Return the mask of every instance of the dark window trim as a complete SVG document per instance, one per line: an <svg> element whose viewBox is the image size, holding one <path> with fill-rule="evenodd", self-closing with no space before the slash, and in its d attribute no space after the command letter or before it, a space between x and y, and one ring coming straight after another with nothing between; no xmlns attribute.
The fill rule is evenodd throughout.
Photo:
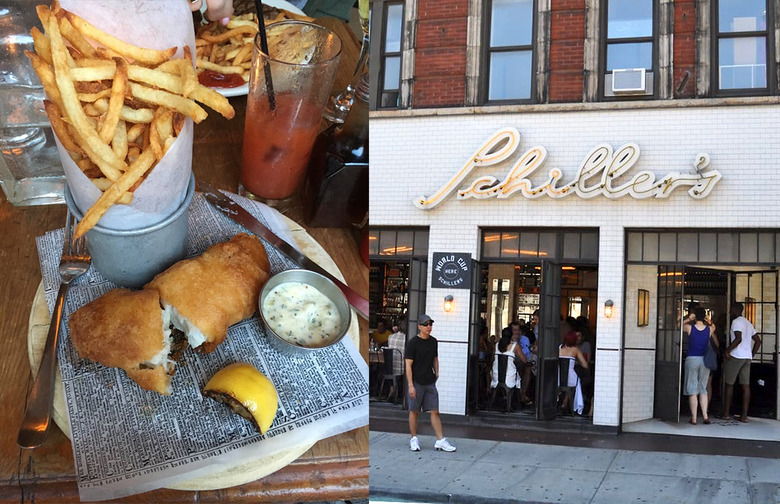
<svg viewBox="0 0 780 504"><path fill-rule="evenodd" d="M416 232L424 232L428 233L428 243L430 240L430 228L423 226L411 226L407 227L401 226L369 226L369 234L374 233L378 233L377 237L381 242L381 232L391 232L396 233L396 248L397 246L397 232L412 232L414 237L413 240L413 249L411 254L369 254L370 261L381 260L402 260L416 258L423 258L427 259L429 250L429 243L425 246L426 253L422 254L417 252L421 249L417 247L416 236Z"/></svg>
<svg viewBox="0 0 780 504"><path fill-rule="evenodd" d="M777 237L780 233L780 228L675 228L624 228L624 261L626 265L679 265L702 266L728 266L775 267L780 265L780 250L777 246ZM718 236L722 234L736 234L738 239L741 234L755 234L758 241L760 234L772 234L776 236L774 242L775 261L760 261L760 252L757 248L757 257L755 262L742 260L732 261L718 261L718 255L719 241ZM683 233L697 234L697 258L693 260L679 260L679 235ZM676 243L674 260L660 260L661 241L659 236L663 233L674 234ZM701 234L715 234L715 260L701 261ZM644 233L654 233L659 234L656 253L657 260L644 260ZM642 235L641 249L643 258L639 260L630 260L628 256L629 236L633 233L638 233Z"/></svg>
<svg viewBox="0 0 780 504"><path fill-rule="evenodd" d="M370 61L369 66L371 89L369 101L370 110L394 110L402 108L400 97L403 75L404 26L405 22L406 7L404 0L371 0L371 36L372 42L370 50ZM400 58L399 87L397 91L399 96L397 106L381 107L381 99L385 91L383 87L384 79L384 59L389 56L396 56ZM390 5L398 5L402 6L401 18L402 22L401 31L401 43L400 52L386 52L384 47L385 37L387 29L387 10Z"/></svg>
<svg viewBox="0 0 780 504"><path fill-rule="evenodd" d="M595 259L569 258L564 258L564 237L566 233L595 233L600 236L600 228L588 227L479 227L479 262L486 263L531 264L540 264L545 260L553 260L563 265L582 266L591 266L599 264L599 250ZM554 257L537 258L531 257L507 257L485 256L485 237L486 233L552 233L557 235ZM503 237L499 237L499 252L502 247ZM582 243L580 239L580 256L582 253ZM537 236L537 251L539 245Z"/></svg>
<svg viewBox="0 0 780 504"><path fill-rule="evenodd" d="M490 44L492 8L493 0L486 0L483 5L480 52L480 73L478 93L478 104L485 105L528 104L537 103L537 84L536 74L537 56L536 52L538 36L537 31L537 0L532 0L532 11L533 15L532 24L531 44L514 46L500 46L493 49ZM529 51L531 52L531 80L530 95L529 99L516 99L492 100L488 99L490 71L490 55L494 52Z"/></svg>
<svg viewBox="0 0 780 504"><path fill-rule="evenodd" d="M710 88L712 97L751 96L764 96L776 94L778 90L778 86L776 70L774 41L775 23L774 0L765 0L767 16L766 31L727 32L721 34L719 30L719 11L720 1L713 1L711 9L711 23L712 31L711 40ZM766 43L766 70L767 86L763 88L730 89L720 90L719 73L720 68L719 61L719 40L727 38L742 38L764 36Z"/></svg>
<svg viewBox="0 0 780 504"><path fill-rule="evenodd" d="M658 99L659 91L659 29L660 5L659 0L653 0L652 62L653 86L652 95L605 96L605 75L613 73L607 70L607 47L610 42L608 36L608 6L609 0L601 0L600 11L600 34L598 76L598 101L615 101L650 100ZM616 38L614 43L647 42L651 37Z"/></svg>

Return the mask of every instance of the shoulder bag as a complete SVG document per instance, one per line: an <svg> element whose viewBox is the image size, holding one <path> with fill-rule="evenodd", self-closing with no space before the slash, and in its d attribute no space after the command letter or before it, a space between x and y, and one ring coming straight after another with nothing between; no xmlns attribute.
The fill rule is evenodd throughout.
<svg viewBox="0 0 780 504"><path fill-rule="evenodd" d="M708 334L708 342L706 351L703 359L705 367L712 371L716 371L718 367L718 357L717 352L713 346L710 336Z"/></svg>

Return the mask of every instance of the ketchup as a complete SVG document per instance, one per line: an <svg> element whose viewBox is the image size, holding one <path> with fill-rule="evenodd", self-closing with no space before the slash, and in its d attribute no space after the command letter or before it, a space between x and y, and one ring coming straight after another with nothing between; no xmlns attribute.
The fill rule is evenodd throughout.
<svg viewBox="0 0 780 504"><path fill-rule="evenodd" d="M199 83L207 87L229 88L233 88L241 86L245 84L244 79L238 74L224 74L209 70L203 70L198 76Z"/></svg>

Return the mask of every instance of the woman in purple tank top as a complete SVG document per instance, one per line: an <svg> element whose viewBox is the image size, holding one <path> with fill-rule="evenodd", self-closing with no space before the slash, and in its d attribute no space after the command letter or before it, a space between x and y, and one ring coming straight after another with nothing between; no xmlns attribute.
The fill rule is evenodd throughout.
<svg viewBox="0 0 780 504"><path fill-rule="evenodd" d="M695 308L694 314L687 319L684 324L684 330L689 336L688 352L685 362L685 387L684 394L689 396L689 403L691 414L690 424L697 425L697 408L701 407L703 421L706 425L711 423L708 414L708 402L707 387L710 371L704 364L704 355L711 340L717 349L717 341L714 336L715 326L706 317L706 310L700 306Z"/></svg>

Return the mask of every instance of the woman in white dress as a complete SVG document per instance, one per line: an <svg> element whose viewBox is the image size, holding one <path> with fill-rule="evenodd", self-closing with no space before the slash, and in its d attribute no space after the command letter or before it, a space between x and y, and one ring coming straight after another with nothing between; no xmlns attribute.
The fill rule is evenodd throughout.
<svg viewBox="0 0 780 504"><path fill-rule="evenodd" d="M515 357L524 362L526 360L520 348L520 345L512 341L512 329L508 327L502 331L502 337L496 345L491 376L491 388L497 387L499 382L499 356L503 355L507 356L507 365L506 376L504 382L508 388L514 388L519 384L518 375L515 363Z"/></svg>
<svg viewBox="0 0 780 504"><path fill-rule="evenodd" d="M569 331L564 338L564 342L559 348L559 358L565 358L569 359L569 371L566 386L575 388L575 394L572 409L581 415L584 407L584 401L582 393L581 384L578 376L575 371L575 362L578 361L583 368L588 369L588 363L580 350L577 346L577 333L574 331ZM564 409L572 399L568 395L562 406Z"/></svg>

